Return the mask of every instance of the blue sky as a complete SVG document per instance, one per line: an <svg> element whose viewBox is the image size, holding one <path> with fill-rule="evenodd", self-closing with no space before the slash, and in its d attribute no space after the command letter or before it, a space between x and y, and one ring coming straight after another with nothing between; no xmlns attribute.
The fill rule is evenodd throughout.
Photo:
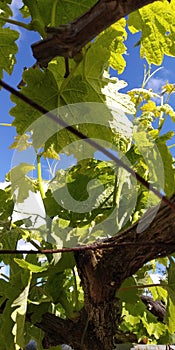
<svg viewBox="0 0 175 350"><path fill-rule="evenodd" d="M31 67L35 62L30 47L33 42L39 40L39 35L33 32L29 32L22 28L20 28L21 35L18 41L19 51L16 57L17 59L17 63L11 76L8 76L5 72L3 79L5 81L16 88L21 79L23 68L24 66ZM136 87L140 87L143 79L144 64L146 64L146 60L140 60L139 53L139 47L134 47L134 45L138 40L140 34L134 35L129 34L127 43L126 44L128 49L127 54L125 57L127 64L126 68L123 74L118 77L128 82L128 88L131 89ZM0 182L4 181L5 175L10 169L12 156L14 151L9 149L9 147L13 142L15 134L15 128L11 127L0 126L0 150L1 148L0 157L1 168L0 175ZM169 57L165 57L162 66L163 68L149 81L149 88L153 88L156 92L160 92L162 84L165 84L167 80L171 83L175 83L175 58ZM9 111L12 106L10 99L10 94L4 90L0 90L0 104L1 108L0 121L2 123L11 123L13 119L9 114ZM171 130L175 131L175 124L171 123L169 117L163 131ZM16 9L16 4L20 4L20 0L14 0L13 3L14 14L13 18L20 20L20 17L17 17L18 12ZM174 95L173 94L170 100L170 104L175 107ZM157 69L157 66L153 66L152 70ZM175 156L175 146L172 151ZM113 71L114 76L118 74ZM174 142L175 144L175 137Z"/></svg>

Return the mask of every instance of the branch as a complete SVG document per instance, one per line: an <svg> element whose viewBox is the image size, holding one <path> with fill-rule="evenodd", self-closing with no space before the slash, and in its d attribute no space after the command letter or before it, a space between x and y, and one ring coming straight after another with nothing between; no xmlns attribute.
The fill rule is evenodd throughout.
<svg viewBox="0 0 175 350"><path fill-rule="evenodd" d="M80 17L71 22L66 25L63 25L58 28L47 28L48 37L32 45L33 54L37 61L41 66L47 65L54 57L59 56L67 57L71 58L78 54L84 46L100 33L112 24L134 11L144 6L152 3L158 0L99 0L92 8Z"/></svg>
<svg viewBox="0 0 175 350"><path fill-rule="evenodd" d="M15 25L19 27L25 28L25 29L29 30L33 30L32 25L30 23L28 24L18 21L11 19L1 16L0 15L0 20L5 22L8 23Z"/></svg>
<svg viewBox="0 0 175 350"><path fill-rule="evenodd" d="M84 329L87 322L87 315L84 309L82 309L79 315L79 318L72 320L68 319L66 320L52 314L48 312L42 315L42 320L34 325L41 329L45 332L45 336L43 340L43 345L44 349L61 344L69 344L73 348L77 350L82 350L81 340L82 338L82 334L84 333ZM98 350L95 341L92 327L88 327L88 333L85 333L84 336L85 337L84 341L89 344L89 349Z"/></svg>
<svg viewBox="0 0 175 350"><path fill-rule="evenodd" d="M160 300L156 300L154 301L152 297L144 295L142 295L141 298L142 302L146 305L147 309L148 310L154 315L156 316L158 321L163 322L166 313L166 309L165 306Z"/></svg>

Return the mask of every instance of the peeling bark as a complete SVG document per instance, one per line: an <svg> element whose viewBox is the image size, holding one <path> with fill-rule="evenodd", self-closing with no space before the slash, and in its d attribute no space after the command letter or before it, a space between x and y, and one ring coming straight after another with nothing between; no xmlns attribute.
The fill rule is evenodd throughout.
<svg viewBox="0 0 175 350"><path fill-rule="evenodd" d="M84 46L100 33L112 24L134 11L146 5L153 3L158 0L99 0L92 8L80 17L71 22L66 25L63 25L58 28L48 28L48 37L32 45L33 54L37 61L41 66L46 66L54 57L59 56L66 58L68 57L71 58L78 54Z"/></svg>
<svg viewBox="0 0 175 350"><path fill-rule="evenodd" d="M145 231L137 233L138 222L120 234L105 241L110 244L113 242L113 246L106 249L99 249L95 251L86 251L76 252L75 257L79 274L84 292L85 306L76 322L69 320L62 320L64 332L58 325L56 316L45 314L41 323L36 325L47 332L47 337L55 341L49 346L59 344L60 336L63 343L67 341L76 350L108 350L113 349L113 340L117 330L120 317L120 307L119 302L115 296L123 281L128 277L132 275L147 262L155 258L167 256L175 252L175 214L167 205L162 204L155 218ZM143 222L149 222L153 215L154 210L150 209L143 218ZM172 198L172 203L175 203L175 194ZM117 245L124 242L123 246ZM50 323L53 317L55 321Z"/></svg>

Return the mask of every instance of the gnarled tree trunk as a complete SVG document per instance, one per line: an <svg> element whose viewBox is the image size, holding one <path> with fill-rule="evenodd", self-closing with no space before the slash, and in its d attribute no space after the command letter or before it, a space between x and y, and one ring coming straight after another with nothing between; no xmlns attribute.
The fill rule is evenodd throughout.
<svg viewBox="0 0 175 350"><path fill-rule="evenodd" d="M79 317L76 321L68 320L62 320L55 316L48 313L44 315L42 321L36 325L46 332L44 343L45 348L49 348L49 346L64 343L68 343L76 350L112 350L114 337L117 332L118 325L120 317L120 305L115 296L116 292L126 278L132 275L147 262L153 259L166 256L175 252L175 212L165 204L162 204L155 218L145 231L137 233L137 223L120 234L105 241L109 244L109 248L101 248L94 251L88 250L75 253L75 257L79 274L84 292L85 305ZM148 210L144 218L145 222L149 221L153 214L153 210ZM175 194L172 198L172 202L175 203Z"/></svg>

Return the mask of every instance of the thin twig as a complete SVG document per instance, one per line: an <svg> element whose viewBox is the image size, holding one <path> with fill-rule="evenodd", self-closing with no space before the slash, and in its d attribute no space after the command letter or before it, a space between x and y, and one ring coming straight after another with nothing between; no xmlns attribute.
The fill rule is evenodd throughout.
<svg viewBox="0 0 175 350"><path fill-rule="evenodd" d="M150 242L144 242L140 243L134 242L123 242L117 243L113 241L112 242L106 243L100 243L89 245L84 245L75 247L67 248L51 249L31 250L8 250L2 249L0 250L0 254L50 254L59 253L72 252L90 250L106 249L113 248L117 246L124 246L145 247L149 247L156 246L161 247L163 246L166 250L166 247L172 246L172 241L171 243L157 242L156 243Z"/></svg>

